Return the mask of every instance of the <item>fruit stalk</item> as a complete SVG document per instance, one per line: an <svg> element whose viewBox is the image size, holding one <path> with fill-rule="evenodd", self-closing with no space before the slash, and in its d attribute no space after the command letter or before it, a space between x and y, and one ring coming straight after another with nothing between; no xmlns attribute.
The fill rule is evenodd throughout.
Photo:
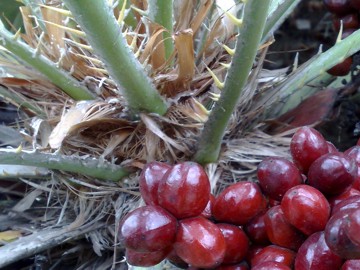
<svg viewBox="0 0 360 270"><path fill-rule="evenodd" d="M270 0L263 1L249 0L246 4L244 14L243 23L240 29L240 34L237 39L236 51L226 78L224 88L222 91L220 99L217 101L209 116L209 118L205 125L199 141L199 146L194 158L198 162L202 164L215 162L218 158L223 137L228 123L232 114L235 109L243 89L246 83L256 55L262 35L268 13Z"/></svg>
<svg viewBox="0 0 360 270"><path fill-rule="evenodd" d="M163 39L165 51L165 59L168 60L171 56L174 50L174 47L172 39L173 19L173 0L148 0L148 6L149 18L154 22L160 25L167 30L163 33Z"/></svg>
<svg viewBox="0 0 360 270"><path fill-rule="evenodd" d="M88 0L83 0L73 1L71 0L64 0L66 5L72 13L76 21L86 34L87 40L101 60L102 60L113 79L124 96L130 109L135 113L143 111L156 113L162 115L166 113L167 109L167 105L145 72L144 68L136 58L128 46L125 39L122 34L121 29L113 13L111 8L105 0L97 1L92 1L90 5Z"/></svg>
<svg viewBox="0 0 360 270"><path fill-rule="evenodd" d="M14 35L6 29L0 20L0 46L2 46L15 55L20 59L28 64L47 77L50 81L75 100L91 100L95 98L94 94L93 94L84 86L74 78L68 73L62 70L53 62L23 42L20 41L16 34Z"/></svg>
<svg viewBox="0 0 360 270"><path fill-rule="evenodd" d="M0 164L15 165L24 165L42 167L50 169L60 170L84 175L93 177L104 180L118 181L129 173L125 168L104 161L102 162L97 159L90 158L84 159L74 156L70 156L47 154L35 152L13 151L8 151L0 151Z"/></svg>

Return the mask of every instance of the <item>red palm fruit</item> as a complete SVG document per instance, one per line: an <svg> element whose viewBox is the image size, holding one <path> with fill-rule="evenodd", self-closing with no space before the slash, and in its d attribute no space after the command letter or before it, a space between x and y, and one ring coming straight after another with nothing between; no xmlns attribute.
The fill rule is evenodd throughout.
<svg viewBox="0 0 360 270"><path fill-rule="evenodd" d="M291 268L294 264L296 253L293 251L289 249L280 247L275 245L271 245L265 247L259 251L256 255L254 255L251 261L251 265L252 269L256 266L262 263L266 262L273 261L284 264L285 265Z"/></svg>
<svg viewBox="0 0 360 270"><path fill-rule="evenodd" d="M159 206L148 205L146 206L140 207L129 213L120 221L119 238L120 242L123 242L126 248L134 250L138 252L149 252L163 250L174 243L177 227L177 221L175 217Z"/></svg>
<svg viewBox="0 0 360 270"><path fill-rule="evenodd" d="M176 218L181 219L200 215L205 208L209 200L210 192L210 183L207 175L201 165L193 162L184 162L175 165L167 171L159 185L158 192L158 197L159 205L175 216Z"/></svg>
<svg viewBox="0 0 360 270"><path fill-rule="evenodd" d="M128 249L125 250L125 255L127 263L128 263L133 266L145 267L149 267L154 266L158 264L166 258L167 254L171 251L171 247L168 247L167 249L150 252L139 252L134 250Z"/></svg>
<svg viewBox="0 0 360 270"><path fill-rule="evenodd" d="M252 182L243 182L239 182L229 186L222 191L215 199L215 201L212 207L212 212L213 216L217 221L230 223L236 225L243 225L249 222L253 218L266 209L266 201L259 187L256 183Z"/></svg>

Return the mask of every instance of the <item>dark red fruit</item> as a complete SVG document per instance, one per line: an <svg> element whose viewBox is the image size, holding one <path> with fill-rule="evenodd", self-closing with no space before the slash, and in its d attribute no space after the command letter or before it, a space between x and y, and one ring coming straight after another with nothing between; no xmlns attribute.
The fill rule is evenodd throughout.
<svg viewBox="0 0 360 270"><path fill-rule="evenodd" d="M342 266L340 270L359 270L360 268L360 260L358 259L356 260L346 260L344 264Z"/></svg>
<svg viewBox="0 0 360 270"><path fill-rule="evenodd" d="M349 188L351 189L348 189L342 193L338 195L327 198L332 210L337 204L338 204L342 201L343 201L351 197L356 196L360 196L360 191L357 190L353 188Z"/></svg>
<svg viewBox="0 0 360 270"><path fill-rule="evenodd" d="M330 207L328 202L325 197L321 192L314 188L310 186L306 185L300 185L292 188L286 192L281 203L281 207L287 220L294 226L302 232L307 235L311 235L311 234L324 229L329 218L330 214Z"/></svg>
<svg viewBox="0 0 360 270"><path fill-rule="evenodd" d="M250 182L239 182L225 188L216 198L212 208L212 212L213 216L217 221L222 222L226 222L231 223L237 225L243 225L249 222L253 218L265 209L266 205L265 199L259 187L256 183Z"/></svg>
<svg viewBox="0 0 360 270"><path fill-rule="evenodd" d="M328 152L329 153L338 153L338 149L334 146L334 144L328 141L327 140Z"/></svg>
<svg viewBox="0 0 360 270"><path fill-rule="evenodd" d="M360 11L360 0L350 0L350 3L351 7L352 7L358 11Z"/></svg>
<svg viewBox="0 0 360 270"><path fill-rule="evenodd" d="M342 258L341 258L330 250L325 241L324 233L323 231L312 234L310 237L308 237L298 250L295 261L295 269L300 270L328 270L339 269L342 263Z"/></svg>
<svg viewBox="0 0 360 270"><path fill-rule="evenodd" d="M344 153L348 156L354 160L357 165L357 174L352 186L355 189L360 191L360 146L358 145L356 145L346 150Z"/></svg>
<svg viewBox="0 0 360 270"><path fill-rule="evenodd" d="M174 248L179 257L191 266L201 268L209 268L219 266L222 262L224 258L226 250L226 244L225 239L219 228L212 222L202 217L196 217L192 218L184 219L180 221L175 243Z"/></svg>
<svg viewBox="0 0 360 270"><path fill-rule="evenodd" d="M120 242L123 242L126 248L134 250L138 252L149 252L163 250L174 243L177 226L177 219L161 207L148 205L136 209L125 216L120 223L119 236Z"/></svg>
<svg viewBox="0 0 360 270"><path fill-rule="evenodd" d="M314 187L320 191L324 194L329 195L335 195L339 194L343 192L351 186L357 175L357 167L353 159L342 153L332 154L329 153L322 156L315 161L313 163L310 167L308 173L308 184Z"/></svg>
<svg viewBox="0 0 360 270"><path fill-rule="evenodd" d="M245 257L248 251L249 247L249 240L247 236L243 230L239 227L234 225L224 223L216 224L219 228L224 236L226 244L226 249L225 256L222 263L225 264L233 264L240 263Z"/></svg>
<svg viewBox="0 0 360 270"><path fill-rule="evenodd" d="M146 267L150 267L158 264L165 259L168 253L170 252L171 248L168 247L167 249L163 250L156 251L150 252L139 252L134 250L128 249L126 249L125 254L126 259L127 263L128 263L133 266Z"/></svg>
<svg viewBox="0 0 360 270"><path fill-rule="evenodd" d="M328 145L326 141L322 135L316 130L310 127L305 126L298 129L294 134L291 140L290 147L291 154L293 159L295 163L298 167L303 173L307 173L310 166L316 159L325 154L328 153Z"/></svg>
<svg viewBox="0 0 360 270"><path fill-rule="evenodd" d="M257 173L259 184L264 193L268 195L272 199L280 201L287 190L296 185L302 184L302 176L299 170L294 163L282 157L268 157L263 160L258 166Z"/></svg>
<svg viewBox="0 0 360 270"><path fill-rule="evenodd" d="M241 262L243 263L232 265L222 265L215 269L218 270L248 270L250 269L246 262Z"/></svg>
<svg viewBox="0 0 360 270"><path fill-rule="evenodd" d="M274 206L267 211L264 221L265 221L267 235L271 242L276 245L294 250L297 250L305 240L305 236L298 230L287 221L281 208L281 206Z"/></svg>
<svg viewBox="0 0 360 270"><path fill-rule="evenodd" d="M359 247L360 247L360 209L355 209L349 214L348 219L345 225L345 231L350 240Z"/></svg>
<svg viewBox="0 0 360 270"><path fill-rule="evenodd" d="M163 176L171 167L171 166L165 163L159 162L153 161L155 162L150 162L145 165L140 175L139 180L139 186L141 195L146 204L151 205L158 205L158 190L159 184Z"/></svg>
<svg viewBox="0 0 360 270"><path fill-rule="evenodd" d="M253 218L250 222L245 225L244 224L244 229L246 232L252 243L259 244L269 244L270 242L266 231L265 222L265 212L264 214L262 213Z"/></svg>
<svg viewBox="0 0 360 270"><path fill-rule="evenodd" d="M336 14L340 16L343 16L352 12L352 9L350 5L350 0L324 0L324 4L328 10L332 13Z"/></svg>
<svg viewBox="0 0 360 270"><path fill-rule="evenodd" d="M215 196L212 194L210 194L209 200L204 210L202 211L201 216L202 216L208 219L212 218L211 208L213 203L214 203L215 200Z"/></svg>
<svg viewBox="0 0 360 270"><path fill-rule="evenodd" d="M252 268L262 263L266 262L273 261L284 264L285 265L289 267L292 267L294 263L296 254L294 251L274 245L270 245L270 246L265 247L252 258L251 263Z"/></svg>
<svg viewBox="0 0 360 270"><path fill-rule="evenodd" d="M187 269L189 266L186 262L179 257L173 247L172 249L168 255L167 255L166 259L172 264L179 268L183 269Z"/></svg>
<svg viewBox="0 0 360 270"><path fill-rule="evenodd" d="M353 62L352 57L349 57L337 64L328 70L327 71L330 75L337 76L345 76L350 72L351 68Z"/></svg>
<svg viewBox="0 0 360 270"><path fill-rule="evenodd" d="M268 261L257 265L256 266L251 268L253 270L291 270L291 268L281 263L280 263L273 261Z"/></svg>
<svg viewBox="0 0 360 270"><path fill-rule="evenodd" d="M357 28L360 26L359 23L358 14L356 13L353 13L340 17L335 16L333 19L333 24L336 31L338 31L340 30L341 20L343 24L343 29L348 29Z"/></svg>
<svg viewBox="0 0 360 270"><path fill-rule="evenodd" d="M158 194L159 205L167 210L179 219L196 216L200 215L205 208L209 200L210 190L210 185L208 177L203 169L199 164L192 162L184 162L176 165L167 171L159 185Z"/></svg>
<svg viewBox="0 0 360 270"><path fill-rule="evenodd" d="M356 195L351 197L350 197L340 202L333 207L331 213L333 215L338 212L350 209L356 209L360 208L360 196Z"/></svg>
<svg viewBox="0 0 360 270"><path fill-rule="evenodd" d="M333 215L329 220L326 226L325 231L325 239L326 243L333 252L344 259L356 259L360 258L360 247L354 244L349 238L346 232L346 228L349 218L350 214L355 210L352 209L345 210L339 211L333 214Z"/></svg>

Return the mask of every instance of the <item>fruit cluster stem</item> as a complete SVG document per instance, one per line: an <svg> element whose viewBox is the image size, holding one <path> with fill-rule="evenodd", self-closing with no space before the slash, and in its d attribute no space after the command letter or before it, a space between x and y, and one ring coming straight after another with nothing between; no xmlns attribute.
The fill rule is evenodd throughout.
<svg viewBox="0 0 360 270"><path fill-rule="evenodd" d="M167 111L167 105L145 72L144 68L135 57L133 52L129 48L123 35L119 24L114 16L112 8L108 5L108 1L102 0L89 2L88 0L64 0L64 2L73 15L76 21L86 34L87 40L102 61L125 98L130 109L134 112L138 112L143 111L156 113L162 115Z"/></svg>
<svg viewBox="0 0 360 270"><path fill-rule="evenodd" d="M19 153L16 151L5 151L0 151L0 164L33 166L70 172L77 173L103 180L118 181L129 173L126 169L120 166L112 164L108 162L92 158L83 159L79 157L40 153L38 152L28 152L20 151Z"/></svg>
<svg viewBox="0 0 360 270"><path fill-rule="evenodd" d="M165 50L165 59L168 60L172 55L174 50L174 46L172 38L173 24L173 0L148 0L148 6L149 18L154 22L160 25L167 30L163 33L163 39Z"/></svg>
<svg viewBox="0 0 360 270"><path fill-rule="evenodd" d="M0 45L2 46L12 53L17 56L20 60L25 62L48 78L50 81L75 100L90 100L95 99L95 95L90 92L87 88L74 78L68 73L61 69L52 61L23 42L19 40L20 38L10 32L5 27L0 20Z"/></svg>
<svg viewBox="0 0 360 270"><path fill-rule="evenodd" d="M200 139L198 148L194 158L199 163L204 164L216 162L219 156L222 140L227 126L231 116L236 107L242 91L246 83L256 55L262 35L269 9L270 0L259 1L255 0L250 0L246 2L244 14L243 23L240 29L240 34L238 35L235 53L225 81L224 89L222 91L220 99L216 102L203 129Z"/></svg>

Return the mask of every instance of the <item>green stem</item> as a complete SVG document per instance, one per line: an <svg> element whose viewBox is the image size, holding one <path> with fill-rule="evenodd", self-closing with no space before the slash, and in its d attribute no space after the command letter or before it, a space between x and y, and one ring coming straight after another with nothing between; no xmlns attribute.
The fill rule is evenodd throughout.
<svg viewBox="0 0 360 270"><path fill-rule="evenodd" d="M201 135L198 148L194 158L198 162L202 164L216 162L219 155L222 141L227 125L240 97L242 90L246 83L255 58L262 35L265 23L267 17L270 0L265 0L261 1L255 0L249 0L246 4L244 14L243 23L238 36L235 54L226 78L224 88L219 99L212 110Z"/></svg>
<svg viewBox="0 0 360 270"><path fill-rule="evenodd" d="M167 30L163 34L164 43L165 51L165 59L168 60L171 56L174 50L174 46L172 38L173 24L173 0L148 0L148 12L150 20L164 27Z"/></svg>
<svg viewBox="0 0 360 270"><path fill-rule="evenodd" d="M4 150L0 152L0 164L15 165L23 165L41 167L69 172L76 173L100 179L114 181L118 181L130 173L124 168L105 161L100 161L93 158L83 158L72 156L49 154L34 152L17 152Z"/></svg>
<svg viewBox="0 0 360 270"><path fill-rule="evenodd" d="M68 73L61 69L53 62L44 56L39 52L19 40L19 38L14 35L6 29L0 20L0 45L4 47L15 55L20 59L28 64L47 77L50 81L75 100L91 100L95 98L93 94L84 86L78 81L74 78Z"/></svg>
<svg viewBox="0 0 360 270"><path fill-rule="evenodd" d="M325 52L318 55L301 66L294 72L282 83L277 87L272 90L272 96L282 100L284 100L290 97L295 93L299 91L302 91L303 87L318 77L321 76L329 69L360 50L360 30L358 30L343 40L337 43ZM289 108L284 105L288 102L283 103L284 106L279 106L279 102L275 102L278 100L273 100L276 107L272 106L269 109L267 113L267 117L275 117L287 111ZM275 93L280 93L280 95L276 95Z"/></svg>
<svg viewBox="0 0 360 270"><path fill-rule="evenodd" d="M64 0L66 5L72 13L76 21L86 34L88 42L104 63L107 69L115 82L122 92L130 108L135 112L144 111L157 113L163 115L167 110L167 105L158 92L145 72L144 68L136 58L133 53L127 45L126 41L122 34L121 29L114 15L112 10L108 5L106 0L88 1L90 0Z"/></svg>
<svg viewBox="0 0 360 270"><path fill-rule="evenodd" d="M299 4L301 0L286 0L282 2L273 0L271 5L278 5L273 8L270 7L270 9L274 9L274 11L270 12L266 22L262 37L262 39L261 43L264 43L274 31L278 29L278 28L284 21L293 11L298 4Z"/></svg>

